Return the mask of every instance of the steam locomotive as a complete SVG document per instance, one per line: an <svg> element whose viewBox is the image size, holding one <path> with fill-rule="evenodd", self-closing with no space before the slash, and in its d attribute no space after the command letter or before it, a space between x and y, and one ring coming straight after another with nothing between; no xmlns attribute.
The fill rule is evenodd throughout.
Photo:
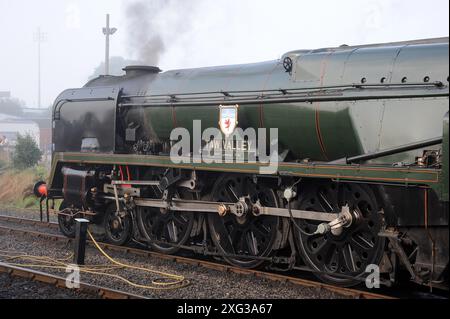
<svg viewBox="0 0 450 319"><path fill-rule="evenodd" d="M68 236L75 236L74 218L84 217L102 228L108 241L122 246L132 239L145 243L156 251L172 254L184 249L221 258L232 265L251 268L264 266L280 269L308 269L325 282L350 287L364 280L371 265L378 267L384 284L393 284L402 273L419 284L448 287L449 236L448 221L449 118L448 37L393 43L294 51L284 54L279 60L250 64L165 71L153 66L128 66L123 76L101 76L92 80L82 88L65 90L56 100L53 109L53 161L48 185L38 184L35 192L48 200L62 199L58 219L61 231Z"/></svg>

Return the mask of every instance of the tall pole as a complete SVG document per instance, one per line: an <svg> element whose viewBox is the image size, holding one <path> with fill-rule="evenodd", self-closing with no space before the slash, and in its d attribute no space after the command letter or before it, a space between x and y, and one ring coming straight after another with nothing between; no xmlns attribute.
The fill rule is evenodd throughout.
<svg viewBox="0 0 450 319"><path fill-rule="evenodd" d="M105 75L109 75L109 44L110 46L109 40L110 34L109 32L110 16L108 13L106 16L106 31L107 29L106 36L105 55Z"/></svg>
<svg viewBox="0 0 450 319"><path fill-rule="evenodd" d="M35 41L37 42L38 46L38 94L37 108L41 108L41 43L42 43L46 41L46 34L41 32L41 30L39 26L35 35Z"/></svg>
<svg viewBox="0 0 450 319"><path fill-rule="evenodd" d="M108 13L106 16L106 28L103 28L103 34L104 34L106 38L105 49L105 75L109 75L109 53L110 39L110 35L112 35L118 30L115 28L110 28L110 16Z"/></svg>
<svg viewBox="0 0 450 319"><path fill-rule="evenodd" d="M38 28L38 106L36 107L41 108L41 37L40 39L41 33L40 28Z"/></svg>

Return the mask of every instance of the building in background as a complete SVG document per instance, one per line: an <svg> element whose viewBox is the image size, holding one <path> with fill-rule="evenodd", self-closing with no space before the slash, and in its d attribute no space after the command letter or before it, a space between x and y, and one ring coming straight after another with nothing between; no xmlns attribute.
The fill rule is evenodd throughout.
<svg viewBox="0 0 450 319"><path fill-rule="evenodd" d="M4 91L0 90L0 160L5 161L5 158L9 160L16 143L18 134L25 134L29 133L35 140L43 155L42 160L45 164L50 164L52 149L52 133L51 108L45 108L27 107L18 99L13 97L9 91Z"/></svg>
<svg viewBox="0 0 450 319"><path fill-rule="evenodd" d="M40 133L39 138L39 142L38 144L43 154L44 161L46 157L51 157L52 147L52 129L51 112L47 109L27 108L23 108L23 118L27 120L32 121L38 125Z"/></svg>
<svg viewBox="0 0 450 319"><path fill-rule="evenodd" d="M5 98L5 99L8 98L8 100L11 96L11 93L8 91L0 91L0 99Z"/></svg>
<svg viewBox="0 0 450 319"><path fill-rule="evenodd" d="M5 162L9 162L11 158L11 154L16 144L18 134L24 135L26 134L30 134L39 146L41 149L41 137L39 125L34 121L10 115L0 114L0 160Z"/></svg>
<svg viewBox="0 0 450 319"><path fill-rule="evenodd" d="M14 116L9 115L5 115L0 113L0 136L7 138L9 146L15 146L17 139L17 135L19 134L23 135L30 134L39 146L40 148L40 132L39 125L34 121Z"/></svg>

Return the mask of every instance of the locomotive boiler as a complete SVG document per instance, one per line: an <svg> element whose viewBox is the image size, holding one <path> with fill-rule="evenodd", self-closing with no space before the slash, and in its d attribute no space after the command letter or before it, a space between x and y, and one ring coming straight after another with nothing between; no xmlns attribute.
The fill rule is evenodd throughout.
<svg viewBox="0 0 450 319"><path fill-rule="evenodd" d="M66 90L56 99L53 109L53 164L46 194L48 199L63 199L58 216L61 231L68 236L74 236L74 217L83 216L101 226L107 239L115 244L124 244L132 238L158 251L171 254L183 249L220 257L232 264L243 267L303 268L313 272L324 281L349 286L363 281L370 265L378 266L386 283L394 282L399 272L406 272L416 283L447 287L448 272L448 37L393 43L294 51L284 54L279 60L250 64L178 70L163 72L155 66L128 66L123 76L100 76L79 89ZM276 146L276 170L267 173L260 153L240 161L233 157L210 161L195 160L195 152L206 144L195 140L199 130L195 123L201 123L201 129L221 128L219 148L225 148L232 135L230 151L236 151L239 144L247 155L256 147ZM179 141L179 134L172 133L180 128L189 138L182 161L174 161L172 149ZM258 143L252 143L245 132L277 131L275 140L268 134ZM234 139L243 138L244 143L238 144Z"/></svg>

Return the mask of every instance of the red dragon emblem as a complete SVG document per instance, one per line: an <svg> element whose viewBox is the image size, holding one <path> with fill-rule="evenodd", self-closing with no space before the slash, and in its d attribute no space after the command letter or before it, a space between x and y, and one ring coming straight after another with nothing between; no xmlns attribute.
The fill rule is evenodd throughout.
<svg viewBox="0 0 450 319"><path fill-rule="evenodd" d="M231 125L231 119L226 119L225 121L225 125L226 129L229 129Z"/></svg>

